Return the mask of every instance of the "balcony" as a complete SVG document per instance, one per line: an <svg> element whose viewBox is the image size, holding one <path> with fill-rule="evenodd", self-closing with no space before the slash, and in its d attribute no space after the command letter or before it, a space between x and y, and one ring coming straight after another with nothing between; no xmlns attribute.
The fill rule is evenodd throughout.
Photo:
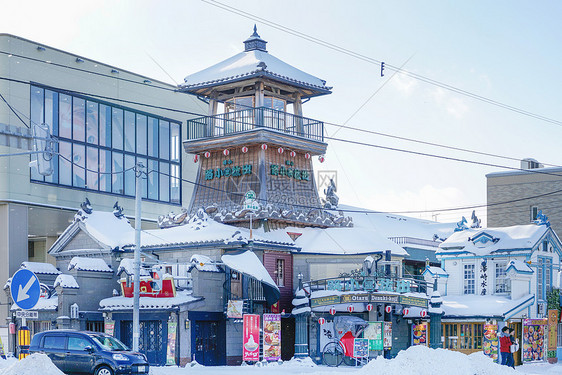
<svg viewBox="0 0 562 375"><path fill-rule="evenodd" d="M258 107L237 111L233 111L212 116L208 116L192 119L187 121L188 129L188 140L203 139L230 135L261 128L269 129L283 133L304 138L315 141L324 142L323 129L323 122L299 116L265 107Z"/></svg>

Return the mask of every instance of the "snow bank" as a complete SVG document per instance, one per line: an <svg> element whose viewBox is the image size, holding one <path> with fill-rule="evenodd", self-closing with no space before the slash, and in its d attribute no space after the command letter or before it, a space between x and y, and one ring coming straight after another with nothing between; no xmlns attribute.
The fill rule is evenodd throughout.
<svg viewBox="0 0 562 375"><path fill-rule="evenodd" d="M404 375L426 375L447 374L454 373L456 375L511 375L516 374L516 371L506 366L502 366L492 362L492 360L481 353L476 353L468 356L464 354L444 349L431 349L424 346L413 346L399 353L394 359L390 360L380 357L368 363L359 373L362 374L393 375L399 374Z"/></svg>
<svg viewBox="0 0 562 375"><path fill-rule="evenodd" d="M20 361L14 361L9 365L0 370L0 374L5 375L39 375L37 374L46 375L64 375L52 362L47 355L37 353L31 355Z"/></svg>

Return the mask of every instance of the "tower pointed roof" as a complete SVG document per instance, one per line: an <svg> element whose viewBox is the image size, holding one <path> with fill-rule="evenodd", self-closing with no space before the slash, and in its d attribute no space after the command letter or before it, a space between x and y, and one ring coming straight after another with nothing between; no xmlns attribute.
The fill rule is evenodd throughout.
<svg viewBox="0 0 562 375"><path fill-rule="evenodd" d="M267 52L266 47L267 41L266 41L262 39L261 38L257 32L257 27L258 26L254 25L254 30L252 35L245 41L244 42L245 46L245 50L246 52L254 50L259 50L265 52Z"/></svg>

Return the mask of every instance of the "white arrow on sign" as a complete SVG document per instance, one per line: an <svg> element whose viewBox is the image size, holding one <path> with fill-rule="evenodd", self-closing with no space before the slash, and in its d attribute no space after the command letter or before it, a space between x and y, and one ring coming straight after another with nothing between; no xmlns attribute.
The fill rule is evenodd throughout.
<svg viewBox="0 0 562 375"><path fill-rule="evenodd" d="M35 277L31 277L30 279L25 286L23 289L21 284L20 283L17 297L16 302L19 302L28 298L30 297L27 293L35 281Z"/></svg>

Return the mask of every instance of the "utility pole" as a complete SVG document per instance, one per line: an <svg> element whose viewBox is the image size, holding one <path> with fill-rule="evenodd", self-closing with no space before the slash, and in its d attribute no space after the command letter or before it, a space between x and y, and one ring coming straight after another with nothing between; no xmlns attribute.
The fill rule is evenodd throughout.
<svg viewBox="0 0 562 375"><path fill-rule="evenodd" d="M136 185L135 198L135 239L134 260L133 264L134 268L134 284L133 307L133 351L139 351L140 325L140 261L141 263L140 256L141 220L141 206L142 184L141 184L144 167L142 163L138 162L135 168Z"/></svg>

